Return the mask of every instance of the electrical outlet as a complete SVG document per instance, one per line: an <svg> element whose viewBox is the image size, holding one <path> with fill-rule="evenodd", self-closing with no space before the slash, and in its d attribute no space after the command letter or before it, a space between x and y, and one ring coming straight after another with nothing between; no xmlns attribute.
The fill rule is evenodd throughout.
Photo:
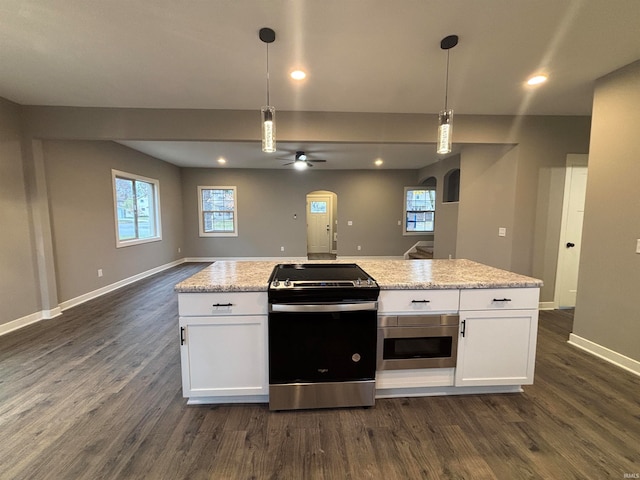
<svg viewBox="0 0 640 480"><path fill-rule="evenodd" d="M102 269L98 269L97 271L97 275L98 277L102 277L103 275L103 271Z"/></svg>
<svg viewBox="0 0 640 480"><path fill-rule="evenodd" d="M359 251L361 250L361 246L359 244L357 247L358 252Z"/></svg>
<svg viewBox="0 0 640 480"><path fill-rule="evenodd" d="M352 226L353 224L354 223L350 220L348 220L347 223L348 226Z"/></svg>
<svg viewBox="0 0 640 480"><path fill-rule="evenodd" d="M498 232L498 236L503 237L507 236L506 235L506 228L504 227L500 227Z"/></svg>
<svg viewBox="0 0 640 480"><path fill-rule="evenodd" d="M179 246L177 249L178 254L179 253L181 253L181 249Z"/></svg>
<svg viewBox="0 0 640 480"><path fill-rule="evenodd" d="M402 221L400 220L398 220L397 223L398 226L401 226L402 225Z"/></svg>
<svg viewBox="0 0 640 480"><path fill-rule="evenodd" d="M284 252L285 250L284 246L281 246L280 249L281 252Z"/></svg>

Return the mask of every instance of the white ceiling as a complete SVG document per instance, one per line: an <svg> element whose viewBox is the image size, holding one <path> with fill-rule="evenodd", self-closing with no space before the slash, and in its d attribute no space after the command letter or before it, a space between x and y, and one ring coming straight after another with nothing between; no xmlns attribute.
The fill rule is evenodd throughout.
<svg viewBox="0 0 640 480"><path fill-rule="evenodd" d="M34 105L258 110L266 101L266 46L258 38L258 30L265 25L276 30L277 40L269 46L270 88L271 103L279 110L305 111L435 113L443 107L446 54L438 45L445 35L458 34L461 43L451 51L449 102L457 114L509 114L590 115L594 80L640 58L640 0L188 0L0 0L0 96L21 104ZM182 163L198 156L207 146L196 143L161 142L155 145L138 142L130 146L172 156ZM541 71L550 74L550 81L535 91L522 86L528 75ZM298 66L308 71L308 79L295 84L287 75ZM329 160L336 145L304 145L302 149L323 151ZM372 150L383 146L364 145L358 161L371 163ZM209 145L208 158L221 156L224 144ZM298 146L290 143L281 147L294 151ZM345 147L344 156L358 156ZM418 146L405 146L408 153ZM240 154L247 145L237 145Z"/></svg>

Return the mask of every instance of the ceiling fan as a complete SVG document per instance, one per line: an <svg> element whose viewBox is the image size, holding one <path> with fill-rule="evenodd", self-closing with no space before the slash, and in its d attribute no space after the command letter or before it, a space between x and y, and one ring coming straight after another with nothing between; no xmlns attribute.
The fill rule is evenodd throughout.
<svg viewBox="0 0 640 480"><path fill-rule="evenodd" d="M284 164L283 166L291 165L293 164L295 168L299 169L303 169L307 167L314 167L313 163L322 163L327 161L324 159L309 159L304 151L295 151L295 157L294 161ZM282 159L286 159L287 158L279 157Z"/></svg>

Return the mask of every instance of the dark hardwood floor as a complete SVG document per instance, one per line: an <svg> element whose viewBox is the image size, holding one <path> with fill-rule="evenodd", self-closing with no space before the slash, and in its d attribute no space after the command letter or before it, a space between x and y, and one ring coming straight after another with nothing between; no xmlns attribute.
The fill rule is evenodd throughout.
<svg viewBox="0 0 640 480"><path fill-rule="evenodd" d="M177 302L172 286L202 268L204 264L185 264L69 310L56 319L44 321L0 337L0 479L358 479L624 479L640 473L640 378L567 345L573 312L541 312L535 385L525 387L522 394L480 395L377 400L375 408L282 412L269 412L266 405L188 406L181 395Z"/></svg>

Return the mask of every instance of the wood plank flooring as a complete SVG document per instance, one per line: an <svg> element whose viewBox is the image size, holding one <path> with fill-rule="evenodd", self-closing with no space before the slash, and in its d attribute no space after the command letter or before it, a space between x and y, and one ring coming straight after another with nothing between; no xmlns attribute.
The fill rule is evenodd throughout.
<svg viewBox="0 0 640 480"><path fill-rule="evenodd" d="M68 310L61 316L0 337L0 479L363 479L624 479L640 473L640 378L577 350L566 343L572 324L572 311L541 312L535 385L525 387L522 394L482 395L377 400L375 408L282 412L269 412L266 405L187 406L181 394L177 306L173 285L203 268L204 264L185 264Z"/></svg>

